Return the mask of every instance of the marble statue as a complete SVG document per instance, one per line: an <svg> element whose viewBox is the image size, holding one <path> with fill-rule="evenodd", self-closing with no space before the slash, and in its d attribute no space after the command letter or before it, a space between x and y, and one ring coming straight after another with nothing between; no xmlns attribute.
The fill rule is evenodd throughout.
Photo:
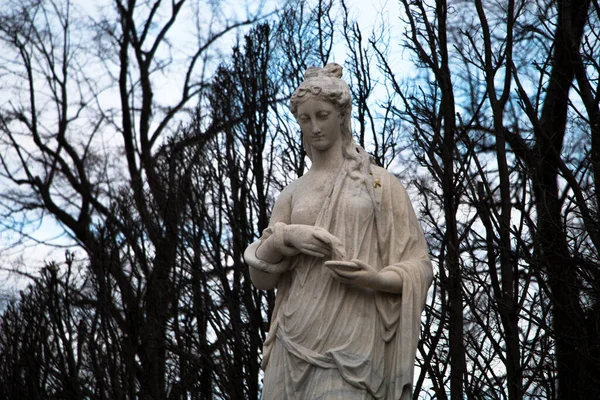
<svg viewBox="0 0 600 400"><path fill-rule="evenodd" d="M304 81L291 96L291 110L300 126L304 145L311 162L309 171L284 189L274 205L269 226L258 240L247 248L244 255L254 284L259 289L276 289L276 301L269 333L265 341L262 366L264 370L263 400L366 399L404 400L411 398L414 365L422 311L433 275L424 236L404 187L393 175L371 163L371 157L351 138L351 95L347 85L342 79L342 66L329 64L323 68L308 67Z"/></svg>

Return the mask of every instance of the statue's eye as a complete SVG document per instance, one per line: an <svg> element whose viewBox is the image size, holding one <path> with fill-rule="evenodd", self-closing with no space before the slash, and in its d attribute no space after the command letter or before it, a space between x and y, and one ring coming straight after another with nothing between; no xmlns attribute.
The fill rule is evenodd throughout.
<svg viewBox="0 0 600 400"><path fill-rule="evenodd" d="M317 117L320 118L327 118L330 114L330 112L326 111L321 111L317 113Z"/></svg>

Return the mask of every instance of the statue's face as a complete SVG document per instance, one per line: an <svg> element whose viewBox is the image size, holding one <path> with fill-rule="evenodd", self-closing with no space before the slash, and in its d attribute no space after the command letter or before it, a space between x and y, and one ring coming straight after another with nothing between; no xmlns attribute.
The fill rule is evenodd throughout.
<svg viewBox="0 0 600 400"><path fill-rule="evenodd" d="M300 126L303 136L306 145L310 146L315 150L320 151L324 151L337 144L341 145L341 128L342 118L339 112L333 104L311 96L302 102L297 109L297 120Z"/></svg>

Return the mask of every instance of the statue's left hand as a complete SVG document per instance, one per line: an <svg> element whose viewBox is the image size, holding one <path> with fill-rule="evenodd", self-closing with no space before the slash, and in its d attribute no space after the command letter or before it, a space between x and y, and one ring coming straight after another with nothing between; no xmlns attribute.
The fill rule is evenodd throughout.
<svg viewBox="0 0 600 400"><path fill-rule="evenodd" d="M358 259L353 259L350 261L339 261L333 260L325 262L324 265L332 271L334 277L341 282L358 286L369 288L380 291L395 293L401 293L402 289L402 280L398 274L380 271L374 267L363 261Z"/></svg>
<svg viewBox="0 0 600 400"><path fill-rule="evenodd" d="M325 262L324 265L330 269L333 273L334 277L342 282L361 286L370 287L377 286L377 281L380 280L379 273L374 267L358 259L354 259L350 261L341 261L333 260Z"/></svg>

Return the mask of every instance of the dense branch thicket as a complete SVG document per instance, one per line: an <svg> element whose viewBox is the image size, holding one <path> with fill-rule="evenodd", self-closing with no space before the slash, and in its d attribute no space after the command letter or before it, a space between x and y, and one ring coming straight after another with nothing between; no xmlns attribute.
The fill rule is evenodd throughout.
<svg viewBox="0 0 600 400"><path fill-rule="evenodd" d="M600 16L597 2L583 1L530 2L509 0L494 3L439 1L434 6L402 0L403 13L407 26L404 45L410 50L423 78L416 83L397 79L397 73L381 51L378 58L389 83L402 102L397 114L414 128L414 150L421 164L427 168L429 180L417 182L424 201L423 216L431 236L431 250L440 268L421 350L422 358L420 384L430 380L438 398L587 399L600 396L598 297L599 290L597 161L594 157L598 140L599 72L597 60L600 48L596 28Z"/></svg>
<svg viewBox="0 0 600 400"><path fill-rule="evenodd" d="M4 228L24 237L33 218L50 216L64 228L80 250L67 252L63 263L48 263L0 316L0 394L2 398L133 399L260 399L260 351L275 293L253 289L241 253L266 226L274 197L307 167L297 126L287 108L287 100L308 66L333 61L343 63L354 96L355 136L377 163L397 172L414 196L438 274L424 316L415 377L415 398L490 399L591 399L600 397L600 196L596 188L600 178L600 34L600 4L595 0L399 2L402 26L377 27L366 34L346 1L321 0L294 4L267 20L223 20L224 11L215 2L114 0L94 15L66 0L12 0L0 13L0 82L3 92L0 107L0 207ZM249 24L230 51L221 46L229 32ZM338 48L345 48L347 60L331 60ZM398 52L411 60L397 63Z"/></svg>

